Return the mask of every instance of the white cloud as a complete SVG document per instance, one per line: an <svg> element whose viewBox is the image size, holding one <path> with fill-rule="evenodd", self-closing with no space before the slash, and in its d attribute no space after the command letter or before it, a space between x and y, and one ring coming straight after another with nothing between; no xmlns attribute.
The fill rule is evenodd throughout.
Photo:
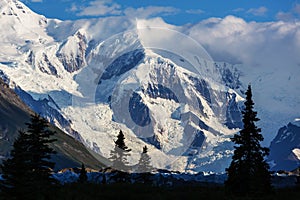
<svg viewBox="0 0 300 200"><path fill-rule="evenodd" d="M168 29L177 30L179 28L175 26L167 23L161 18L159 17L155 17L157 18L145 19L140 19L136 20L136 26L137 28L142 29L150 27L159 27ZM151 37L156 37L154 36L153 36Z"/></svg>
<svg viewBox="0 0 300 200"><path fill-rule="evenodd" d="M276 18L279 20L286 21L293 21L297 19L299 19L300 13L300 4L296 4L290 11L285 12L281 11L276 14Z"/></svg>
<svg viewBox="0 0 300 200"><path fill-rule="evenodd" d="M261 16L265 15L268 10L266 7L262 6L258 8L252 8L247 11L247 13L253 14L253 15L257 16Z"/></svg>
<svg viewBox="0 0 300 200"><path fill-rule="evenodd" d="M137 8L128 7L130 8L125 9L124 14L130 17L142 18L146 18L161 15L170 15L178 13L179 11L178 9L171 7L150 6L149 6L147 7L142 7L135 9Z"/></svg>
<svg viewBox="0 0 300 200"><path fill-rule="evenodd" d="M79 16L96 16L117 15L125 15L129 17L140 18L145 18L154 17L159 15L161 16L166 15L170 15L178 13L180 11L177 9L172 7L154 6L143 7L135 8L131 7L123 8L118 4L111 0L95 0L91 2L90 2L88 6L86 7L81 7L76 4L73 3L71 7L66 10L73 12L77 12L78 17Z"/></svg>
<svg viewBox="0 0 300 200"><path fill-rule="evenodd" d="M300 15L300 4L296 4L294 8L295 9L293 9L296 14Z"/></svg>
<svg viewBox="0 0 300 200"><path fill-rule="evenodd" d="M75 3L72 3L71 7L66 10L68 11L75 12L79 10L77 9L79 9Z"/></svg>
<svg viewBox="0 0 300 200"><path fill-rule="evenodd" d="M240 18L232 16L228 16L224 18L211 18L200 22L187 30L187 34L204 46L215 61L222 61L235 64L245 73L240 77L244 83L251 83L253 87L256 108L259 112L259 116L262 120L262 128L266 138L270 140L274 135L280 126L282 126L294 117L299 116L300 104L300 99L298 92L300 89L298 73L300 75L300 59L299 55L300 49L300 23L296 21L287 22L282 21L258 23L260 22L247 22ZM267 125L264 123L270 118L274 119L272 123Z"/></svg>
<svg viewBox="0 0 300 200"><path fill-rule="evenodd" d="M242 12L246 10L243 8L237 8L231 11L236 12Z"/></svg>
<svg viewBox="0 0 300 200"><path fill-rule="evenodd" d="M276 14L276 19L284 21L289 21L293 19L294 19L294 15L290 12L283 12L281 11Z"/></svg>
<svg viewBox="0 0 300 200"><path fill-rule="evenodd" d="M196 14L196 15L205 13L206 12L200 9L189 9L191 10L186 10L186 13L191 14Z"/></svg>
<svg viewBox="0 0 300 200"><path fill-rule="evenodd" d="M255 65L256 57L266 61L266 58L261 56L263 52L265 57L268 54L272 61L282 62L287 59L281 59L282 57L287 56L293 48L299 48L297 52L300 52L300 37L296 33L300 34L300 23L286 22L278 21L280 22L269 22L263 23L251 22L247 22L240 18L233 16L228 16L224 18L212 18L202 21L189 30L189 35L196 39L201 43L207 45L211 49L214 54L215 58L232 63L237 62L237 61ZM299 56L293 57L296 58L300 60ZM227 56L222 56L224 52ZM279 55L275 56L274 57L275 53ZM240 53L242 52L248 52L246 53Z"/></svg>
<svg viewBox="0 0 300 200"><path fill-rule="evenodd" d="M90 2L88 6L83 8L79 8L75 11L80 10L80 12L76 15L81 16L95 16L114 15L119 15L122 13L120 9L121 9L121 6L119 4L115 3L111 0L97 0ZM75 7L73 4L73 11Z"/></svg>

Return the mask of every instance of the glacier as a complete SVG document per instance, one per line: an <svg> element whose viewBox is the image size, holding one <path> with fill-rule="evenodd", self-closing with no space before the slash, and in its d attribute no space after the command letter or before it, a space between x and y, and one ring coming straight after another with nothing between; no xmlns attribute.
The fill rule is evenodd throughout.
<svg viewBox="0 0 300 200"><path fill-rule="evenodd" d="M279 78L278 72L269 72L265 69L251 71L251 66L215 61L199 43L189 36L195 36L195 29L203 24L193 26L186 30L160 22L160 27L150 26L157 19L143 20L134 20L125 16L71 21L64 21L46 18L33 12L22 3L15 0L3 0L0 4L1 43L0 56L0 76L5 77L25 103L35 111L41 114L54 124L83 143L92 150L108 158L114 146L114 141L120 129L124 132L127 144L132 150L129 162L133 165L137 163L143 146L147 145L154 167L185 172L207 171L224 172L231 159L233 148L230 138L242 128L241 113L245 86L251 82L256 90L254 98L258 98L258 108L259 116L262 120L260 124L266 132L274 132L290 119L298 117L296 111L290 112L289 106L280 106L291 103L297 108L300 99L294 95L289 98L283 98L278 94L272 95L272 103L265 108L268 103L274 78ZM284 94L290 94L286 86L279 85L277 91L284 89ZM267 139L266 145L273 139L274 135L263 134ZM273 111L276 107L283 109L278 112ZM294 77L295 73L290 80L297 82ZM290 90L294 92L294 86Z"/></svg>

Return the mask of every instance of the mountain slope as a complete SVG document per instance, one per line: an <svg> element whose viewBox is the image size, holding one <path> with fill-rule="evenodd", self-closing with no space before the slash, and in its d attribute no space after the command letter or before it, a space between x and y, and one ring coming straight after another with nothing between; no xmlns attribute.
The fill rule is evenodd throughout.
<svg viewBox="0 0 300 200"><path fill-rule="evenodd" d="M29 121L30 116L33 112L20 99L8 86L8 85L4 83L2 79L0 79L0 132L1 136L0 143L0 151L1 159L5 159L9 155L9 151L11 150L13 141L17 135L17 131L21 129L25 129L27 127L23 124ZM57 154L53 156L52 160L56 162L55 169L59 169L76 166L81 166L81 163L84 163L91 168L98 169L104 166L100 161L100 160L104 162L106 161L98 155L96 155L92 152L87 150L80 142L76 141L71 137L67 135L57 128L51 125L49 129L56 131L54 138L58 140L51 145L57 152Z"/></svg>
<svg viewBox="0 0 300 200"><path fill-rule="evenodd" d="M270 154L269 158L268 158L271 163L273 163L272 169L275 170L293 170L300 166L300 126L299 119L296 119L294 122L290 123L286 126L280 128L277 135L271 143L270 148Z"/></svg>
<svg viewBox="0 0 300 200"><path fill-rule="evenodd" d="M143 146L147 145L154 167L183 171L208 171L223 172L229 164L233 149L230 139L242 126L241 115L244 87L252 79L257 80L256 75L248 76L249 66L243 67L222 62L215 63L205 50L193 40L177 31L180 28L167 25L158 19L149 20L149 24L157 22L167 29L148 26L147 20L131 20L125 17L114 17L73 21L63 21L46 18L33 12L20 2L13 0L3 0L0 5L0 24L5 28L0 30L0 43L4 48L0 49L0 75L26 104L33 110L45 117L53 124L100 155L107 158L114 147L114 141L120 129L124 132L127 145L132 149L129 161L131 165L137 164ZM270 115L260 106L258 113L265 117L261 121L264 132L266 124L272 125L282 118L275 118L279 114ZM265 86L256 97L262 99L267 91ZM266 76L272 80L272 71ZM276 126L269 126L270 130L276 129ZM264 73L257 77L265 77Z"/></svg>
<svg viewBox="0 0 300 200"><path fill-rule="evenodd" d="M174 31L160 33L160 29L141 29L130 31L126 31L105 40L110 34L109 30L120 31L128 30L129 26L137 28L135 23L125 18L82 20L71 22L64 22L56 20L48 19L28 11L23 4L8 0L2 8L16 10L17 15L5 15L0 18L0 22L15 28L9 35L7 31L0 32L9 45L9 51L0 55L0 67L3 72L2 76L7 78L15 91L30 108L48 119L70 135L83 143L97 153L108 158L114 146L113 141L120 129L124 130L128 145L132 150L129 161L132 166L138 161L142 147L148 145L153 167L183 171L223 171L228 166L232 151L232 145L229 138L241 127L240 105L243 98L233 90L238 85L238 81L228 79L233 75L227 70L225 75L224 67L215 65L204 50L197 45L193 47L184 44L195 44L193 41ZM128 24L124 27L118 27L110 21L125 20ZM182 45L180 49L173 45L175 40L180 41ZM169 37L163 39L151 36L161 34ZM34 29L29 30L25 28L29 22ZM25 13L19 10L18 5L22 5ZM45 19L44 23L40 23L40 19Z"/></svg>

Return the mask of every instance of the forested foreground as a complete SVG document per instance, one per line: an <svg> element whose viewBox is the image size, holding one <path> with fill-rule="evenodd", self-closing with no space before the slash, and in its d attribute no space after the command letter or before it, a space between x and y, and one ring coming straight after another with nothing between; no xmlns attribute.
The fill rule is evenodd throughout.
<svg viewBox="0 0 300 200"><path fill-rule="evenodd" d="M203 185L203 186L191 186L161 187L157 187L144 184L112 184L104 185L88 183L86 184L74 183L72 184L68 184L51 189L45 199L54 200L58 200L62 199L67 200L71 199L74 200L83 200L96 199L113 200L122 199L145 200L149 199L160 200L160 199L167 200L183 199L190 200L188 199L223 200L256 199L279 200L285 199L294 200L300 200L300 187L279 189L274 189L269 195L259 195L255 197L239 196L233 196L227 193L222 186ZM22 199L30 199L30 197L25 197Z"/></svg>
<svg viewBox="0 0 300 200"><path fill-rule="evenodd" d="M281 199L300 199L300 183L298 174L294 176L294 187L288 186L288 179L280 176L272 176L265 158L269 154L269 149L261 146L260 142L264 140L260 129L254 124L259 120L253 108L252 94L250 84L246 93L245 109L242 111L244 128L231 139L235 145L231 164L226 170L227 178L221 182L209 182L196 179L203 177L199 173L190 181L173 178L179 173L168 173L164 170L155 169L151 164L151 158L148 154L147 146L143 147L138 165L131 166L126 158L130 156L131 149L125 145L125 137L121 130L115 142L115 147L111 152L111 168L103 169L96 173L98 182L93 181L92 176L95 172L88 174L83 162L79 174L75 172L77 177L71 182L71 176L66 177L69 182L64 182L56 175L63 173L53 173L55 163L50 158L57 153L50 145L56 141L55 132L49 129L47 120L38 115L32 115L30 121L26 124L28 130L20 130L18 136L14 142L10 155L0 166L1 171L0 186L0 199L32 200L87 199L154 199L225 199L268 199L272 200ZM281 189L280 179L285 181ZM158 173L151 175L153 171ZM169 174L165 178L164 173Z"/></svg>

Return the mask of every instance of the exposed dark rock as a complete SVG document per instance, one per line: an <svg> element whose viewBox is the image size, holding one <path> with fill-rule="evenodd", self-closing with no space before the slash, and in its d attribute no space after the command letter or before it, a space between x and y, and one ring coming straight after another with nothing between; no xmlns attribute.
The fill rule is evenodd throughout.
<svg viewBox="0 0 300 200"><path fill-rule="evenodd" d="M145 55L143 51L144 50L138 49L131 52L126 53L122 55L117 58L106 68L101 77L98 84L101 84L101 80L106 80L111 78L114 76L119 76L125 73L133 68L143 59Z"/></svg>
<svg viewBox="0 0 300 200"><path fill-rule="evenodd" d="M78 32L73 36L78 38L79 42L77 43L79 51L75 54L75 52L72 52L68 55L65 54L60 51L58 52L56 56L57 56L63 65L65 70L66 70L71 73L76 71L84 67L86 63L85 59L87 46L87 41L85 36L79 32ZM66 42L61 45L60 49L63 49Z"/></svg>
<svg viewBox="0 0 300 200"><path fill-rule="evenodd" d="M150 144L154 145L157 149L161 149L161 144L157 136L155 134L151 137L147 138L141 138L142 140Z"/></svg>
<svg viewBox="0 0 300 200"><path fill-rule="evenodd" d="M179 102L178 99L173 91L166 87L160 84L154 85L153 83L153 85L149 83L146 91L142 91L145 93L146 92L151 98L155 98L155 99L159 97L165 99L169 100L173 100L178 103Z"/></svg>
<svg viewBox="0 0 300 200"><path fill-rule="evenodd" d="M205 139L204 133L202 131L198 131L195 136L193 142L191 143L191 147L201 148L200 147L202 146Z"/></svg>
<svg viewBox="0 0 300 200"><path fill-rule="evenodd" d="M193 83L197 91L210 103L212 102L211 99L211 95L209 89L209 87L205 80L196 78L191 76L189 76L189 78Z"/></svg>
<svg viewBox="0 0 300 200"><path fill-rule="evenodd" d="M274 139L271 143L270 148L270 154L268 158L268 161L270 161L276 165L272 167L272 170L293 170L300 166L300 160L298 160L292 151L292 150L296 148L300 148L300 127L295 125L291 123L287 124L289 125L283 127L279 129L278 133Z"/></svg>
<svg viewBox="0 0 300 200"><path fill-rule="evenodd" d="M129 101L129 108L130 115L132 119L137 125L142 126L146 126L150 124L151 122L150 114L149 112L149 108L143 103L142 98L139 94L134 92L132 96Z"/></svg>
<svg viewBox="0 0 300 200"><path fill-rule="evenodd" d="M239 79L241 75L241 73L237 68L232 65L225 63L221 64L217 64L215 63L216 68L218 69L221 75L222 80L224 84L230 88L235 89L239 89L241 86L242 85L240 80Z"/></svg>
<svg viewBox="0 0 300 200"><path fill-rule="evenodd" d="M227 93L229 100L227 107L226 114L226 121L225 125L229 128L231 129L236 128L242 128L243 126L241 110L240 109L237 102L236 101L236 94L234 93L231 94Z"/></svg>

